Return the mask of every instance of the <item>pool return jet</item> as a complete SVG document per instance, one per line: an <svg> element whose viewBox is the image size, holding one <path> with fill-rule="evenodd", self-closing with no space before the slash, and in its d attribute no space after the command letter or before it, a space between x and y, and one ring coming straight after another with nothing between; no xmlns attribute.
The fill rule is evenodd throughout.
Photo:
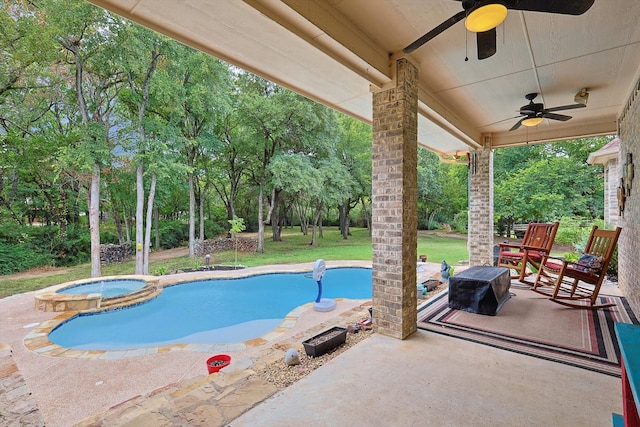
<svg viewBox="0 0 640 427"><path fill-rule="evenodd" d="M318 287L318 294L316 299L314 303L314 310L322 312L327 312L333 310L336 306L336 302L332 299L322 298L322 279L325 273L326 269L326 264L323 259L319 259L314 263L313 272L313 280L317 281Z"/></svg>

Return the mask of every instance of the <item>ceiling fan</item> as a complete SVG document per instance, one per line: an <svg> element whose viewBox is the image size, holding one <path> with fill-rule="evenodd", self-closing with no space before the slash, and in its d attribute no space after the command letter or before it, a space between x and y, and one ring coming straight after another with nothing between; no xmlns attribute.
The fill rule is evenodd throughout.
<svg viewBox="0 0 640 427"><path fill-rule="evenodd" d="M529 104L523 106L518 110L521 116L520 120L508 131L513 131L517 129L522 125L530 127L540 124L545 118L548 119L562 121L566 121L572 118L571 116L560 114L556 114L553 112L581 108L586 107L586 101L579 103L555 107L545 109L543 103L534 103L533 100L537 97L538 93L531 93L524 96L529 102Z"/></svg>
<svg viewBox="0 0 640 427"><path fill-rule="evenodd" d="M496 53L496 27L506 19L508 9L570 15L580 15L586 12L593 4L595 0L467 0L455 0L461 1L463 10L454 15L403 49L404 53L411 53L464 18L466 29L477 34L477 51L479 60L486 59Z"/></svg>

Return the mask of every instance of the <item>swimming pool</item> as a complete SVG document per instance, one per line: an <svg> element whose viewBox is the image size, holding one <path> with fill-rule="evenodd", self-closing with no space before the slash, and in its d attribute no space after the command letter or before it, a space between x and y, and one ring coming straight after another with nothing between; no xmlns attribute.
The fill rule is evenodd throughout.
<svg viewBox="0 0 640 427"><path fill-rule="evenodd" d="M317 296L317 284L310 277L310 273L271 273L233 279L213 279L190 282L168 287L156 298L145 303L121 309L92 314L82 314L63 323L49 334L49 341L64 347L85 350L122 350L179 343L208 344L221 344L245 341L265 335L278 327L287 314L298 306L314 301ZM327 270L322 282L324 298L372 299L372 270L367 268L333 268Z"/></svg>
<svg viewBox="0 0 640 427"><path fill-rule="evenodd" d="M56 291L57 294L78 295L96 293L101 293L103 298L108 298L127 294L142 289L146 284L146 280L132 279L111 279L107 280L102 280L84 283L63 288Z"/></svg>

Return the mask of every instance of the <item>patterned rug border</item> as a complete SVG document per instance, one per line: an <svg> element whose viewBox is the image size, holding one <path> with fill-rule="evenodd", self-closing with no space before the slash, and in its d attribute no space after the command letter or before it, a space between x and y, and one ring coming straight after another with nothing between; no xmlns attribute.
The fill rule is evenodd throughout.
<svg viewBox="0 0 640 427"><path fill-rule="evenodd" d="M616 377L621 377L620 364L620 351L615 337L614 322L621 322L639 324L625 297L609 296L599 296L602 301L617 301L617 307L624 309L624 313L618 313L616 309L603 309L590 312L595 329L595 336L597 344L597 354L534 340L523 336L515 336L488 330L469 327L446 322L447 316L456 310L448 308L448 291L444 290L432 298L418 309L418 328L424 330L533 357L580 368ZM517 284L512 284L510 289L523 290L530 290L528 286Z"/></svg>

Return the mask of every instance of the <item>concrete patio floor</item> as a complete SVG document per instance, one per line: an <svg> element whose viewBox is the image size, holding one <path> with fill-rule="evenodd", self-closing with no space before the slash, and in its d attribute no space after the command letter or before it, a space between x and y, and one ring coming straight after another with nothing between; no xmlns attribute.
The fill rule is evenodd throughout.
<svg viewBox="0 0 640 427"><path fill-rule="evenodd" d="M232 427L255 426L449 426L611 426L611 412L622 412L621 381L617 378L420 330L404 341L377 334L359 344L301 380L242 415L231 423Z"/></svg>
<svg viewBox="0 0 640 427"><path fill-rule="evenodd" d="M10 344L13 358L36 402L46 426L155 426L168 425L290 426L305 424L319 426L414 426L419 425L450 426L605 426L611 424L611 412L622 412L621 384L618 378L420 330L404 341L376 334L351 348L283 391L279 391L254 375L259 364L282 359L283 351L271 352L274 342L263 346L230 352L235 362L219 374L205 375L205 361L209 353L181 351L111 360L48 357L27 350L22 343L31 325L50 319L54 314L38 312L33 307L33 294L24 294L0 300L0 343ZM302 313L297 323L280 341L297 340L315 326L358 311L360 302L341 300L333 313L318 313L310 309ZM439 264L426 263L420 274L425 277L439 271Z"/></svg>

